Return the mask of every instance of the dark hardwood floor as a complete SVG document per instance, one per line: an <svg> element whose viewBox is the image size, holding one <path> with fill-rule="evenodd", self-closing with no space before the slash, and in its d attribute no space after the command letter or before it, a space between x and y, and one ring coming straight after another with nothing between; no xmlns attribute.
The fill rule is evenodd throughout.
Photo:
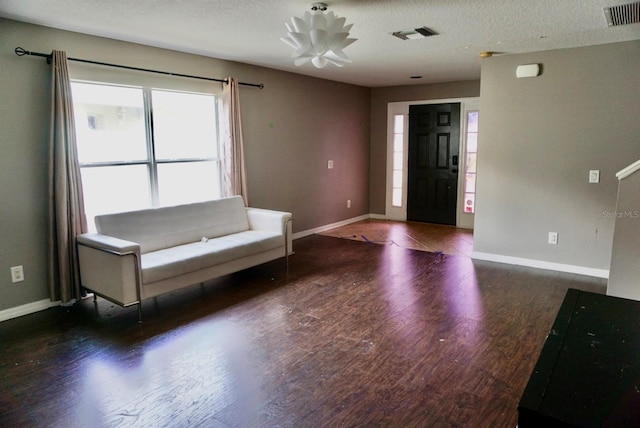
<svg viewBox="0 0 640 428"><path fill-rule="evenodd" d="M282 260L144 302L144 325L138 325L135 307L123 309L103 300L87 299L69 308L59 307L0 323L0 426L93 427L131 427L516 427L517 404L568 287L604 293L605 280L477 261L464 257L317 235L296 240L287 278Z"/></svg>

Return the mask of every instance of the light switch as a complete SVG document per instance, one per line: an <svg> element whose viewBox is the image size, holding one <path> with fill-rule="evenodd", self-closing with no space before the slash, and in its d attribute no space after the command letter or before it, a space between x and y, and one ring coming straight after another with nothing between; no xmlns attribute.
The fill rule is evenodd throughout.
<svg viewBox="0 0 640 428"><path fill-rule="evenodd" d="M334 161L332 160L328 160L328 169L333 169L334 167Z"/></svg>
<svg viewBox="0 0 640 428"><path fill-rule="evenodd" d="M600 171L598 170L590 170L589 173L589 183L599 183L599 177Z"/></svg>

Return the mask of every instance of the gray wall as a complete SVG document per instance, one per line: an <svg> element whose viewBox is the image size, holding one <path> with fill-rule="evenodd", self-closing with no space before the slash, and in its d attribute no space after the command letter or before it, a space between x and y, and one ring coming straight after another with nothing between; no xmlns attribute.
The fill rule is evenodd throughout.
<svg viewBox="0 0 640 428"><path fill-rule="evenodd" d="M0 310L46 299L46 180L47 150L49 119L49 66L43 58L16 56L13 51L18 45L32 51L48 53L53 49L65 50L69 56L183 73L223 78L230 75L246 82L263 82L264 90L240 87L251 206L291 211L294 215L294 233L369 213L369 133L370 89L252 66L57 30L8 20L0 19L0 147L0 198ZM25 282L11 284L10 266L24 265ZM92 71L72 65L77 75L90 76L109 72L97 68ZM335 160L335 169L327 170L328 159ZM352 207L347 210L346 199L352 199ZM148 75L155 82L159 78Z"/></svg>
<svg viewBox="0 0 640 428"><path fill-rule="evenodd" d="M615 217L615 222L610 273L607 289L607 294L619 297L640 300L640 242L640 172L636 171L635 173L619 181L616 211L608 214Z"/></svg>
<svg viewBox="0 0 640 428"><path fill-rule="evenodd" d="M607 270L610 261L614 220L605 213L615 211L617 184L615 173L640 157L640 41L519 55L497 56L483 61L481 85L477 196L477 211L475 217L474 251L505 256ZM515 75L516 65L542 63L543 74L536 78L517 79ZM588 184L589 169L600 169L600 184ZM546 244L549 231L559 232L559 240L556 246Z"/></svg>
<svg viewBox="0 0 640 428"><path fill-rule="evenodd" d="M387 110L389 102L422 101L478 97L480 93L480 81L462 81L423 85L402 86L382 88L372 88L371 93L371 139L370 162L370 184L369 191L370 205L370 213L384 215L386 210L385 204L386 190L387 123Z"/></svg>

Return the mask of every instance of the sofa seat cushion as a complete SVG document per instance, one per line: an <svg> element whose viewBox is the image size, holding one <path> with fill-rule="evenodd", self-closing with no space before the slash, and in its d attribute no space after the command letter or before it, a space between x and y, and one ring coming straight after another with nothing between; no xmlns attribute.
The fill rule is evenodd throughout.
<svg viewBox="0 0 640 428"><path fill-rule="evenodd" d="M282 234L271 232L249 230L211 239L206 242L200 241L181 245L151 252L142 255L141 260L143 284L151 283L228 262L242 257L249 256L273 249L284 245L284 238Z"/></svg>

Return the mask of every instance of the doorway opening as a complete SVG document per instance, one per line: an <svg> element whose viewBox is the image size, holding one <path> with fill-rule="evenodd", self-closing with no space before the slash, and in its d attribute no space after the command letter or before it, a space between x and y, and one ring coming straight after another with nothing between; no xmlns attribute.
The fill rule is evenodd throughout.
<svg viewBox="0 0 640 428"><path fill-rule="evenodd" d="M459 132L457 136L449 136L449 142L445 136L438 137L438 131L434 135L435 147L444 147L455 137L455 148L450 144L446 163L443 151L440 160L440 167L446 165L450 172L457 168L457 177L455 181L455 219L453 223L458 228L473 229L475 200L475 163L477 148L479 105L479 98L463 98L459 99L449 99L388 103L388 112L386 199L386 219L404 221L413 219L408 212L408 206L411 205L409 191L412 186L409 181L409 153L410 149L409 138L409 114L412 106L437 106L445 104L458 104L460 113L449 120L457 122ZM451 185L446 185L441 181L439 185L441 190L450 190ZM440 118L440 124L445 120L445 115ZM471 201L471 209L466 205ZM437 112L434 120L437 125ZM424 142L423 147L429 146ZM454 168L454 163L459 164Z"/></svg>

